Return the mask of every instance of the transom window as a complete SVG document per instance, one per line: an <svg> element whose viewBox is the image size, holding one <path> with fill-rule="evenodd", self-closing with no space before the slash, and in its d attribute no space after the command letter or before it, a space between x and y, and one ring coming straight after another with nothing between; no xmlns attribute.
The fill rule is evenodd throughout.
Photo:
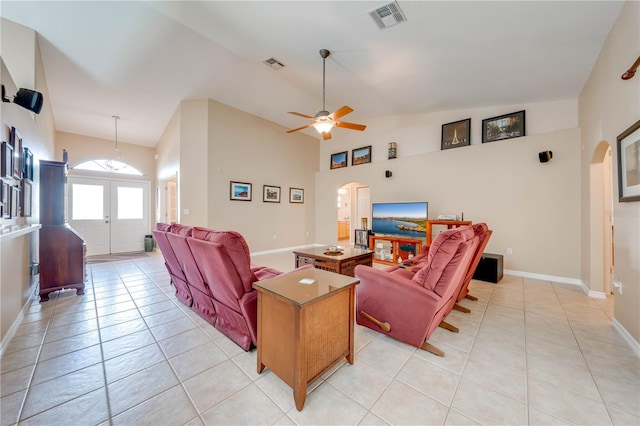
<svg viewBox="0 0 640 426"><path fill-rule="evenodd" d="M95 160L92 160L81 163L73 167L74 170L94 171L121 174L136 175L140 176L144 175L139 170L127 164L120 161L109 159L99 159Z"/></svg>

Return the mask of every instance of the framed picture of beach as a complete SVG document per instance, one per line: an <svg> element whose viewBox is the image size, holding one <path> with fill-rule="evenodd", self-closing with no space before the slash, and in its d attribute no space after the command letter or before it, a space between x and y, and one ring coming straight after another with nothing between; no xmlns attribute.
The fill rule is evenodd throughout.
<svg viewBox="0 0 640 426"><path fill-rule="evenodd" d="M292 203L304 203L304 189L300 188L290 188L289 194L290 194L289 202Z"/></svg>
<svg viewBox="0 0 640 426"><path fill-rule="evenodd" d="M617 152L618 174L619 198L620 202L640 201L640 120L639 120L617 137Z"/></svg>
<svg viewBox="0 0 640 426"><path fill-rule="evenodd" d="M230 200L245 201L251 201L252 197L252 183L238 182L230 181Z"/></svg>

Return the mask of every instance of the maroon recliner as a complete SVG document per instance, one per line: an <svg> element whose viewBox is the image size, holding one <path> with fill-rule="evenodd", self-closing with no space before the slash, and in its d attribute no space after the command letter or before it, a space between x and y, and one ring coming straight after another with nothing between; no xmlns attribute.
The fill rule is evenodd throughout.
<svg viewBox="0 0 640 426"><path fill-rule="evenodd" d="M431 352L440 356L445 356L443 351L426 342L430 336L444 318L449 314L455 303L479 240L471 227L461 227L441 232L434 240L429 250L428 260L415 274L411 271L400 268L390 272L360 265L355 268L355 276L360 279L360 283L356 288L356 317L357 323L401 341Z"/></svg>
<svg viewBox="0 0 640 426"><path fill-rule="evenodd" d="M280 275L283 272L270 268L251 264L249 247L243 237L239 233L232 231L218 231L195 227L187 241L202 275L212 294L212 301L217 314L217 320L214 326L244 349L249 350L252 344L257 346L257 293L252 286L253 282L259 281Z"/></svg>
<svg viewBox="0 0 640 426"><path fill-rule="evenodd" d="M187 283L187 279L184 274L176 256L168 240L167 235L171 225L164 223L157 223L156 228L152 231L159 248L164 258L166 267L171 278L171 281L174 286L176 298L186 305L192 307L193 299Z"/></svg>
<svg viewBox="0 0 640 426"><path fill-rule="evenodd" d="M191 236L194 228L187 226L178 224L174 224L170 226L170 231L167 235L168 240L177 258L184 275L193 299L192 309L202 317L206 321L215 326L217 315L212 299L211 289L206 284L200 272L199 266L191 251L187 242L187 238Z"/></svg>

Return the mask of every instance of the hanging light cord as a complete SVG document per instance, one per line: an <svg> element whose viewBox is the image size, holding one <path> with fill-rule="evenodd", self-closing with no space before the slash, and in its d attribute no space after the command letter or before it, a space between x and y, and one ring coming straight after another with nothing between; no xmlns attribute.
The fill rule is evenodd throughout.
<svg viewBox="0 0 640 426"><path fill-rule="evenodd" d="M116 151L118 154L118 158L120 158L120 151L118 147L118 128L117 123L120 118L119 116L115 115L111 116L114 118L115 124L115 147Z"/></svg>

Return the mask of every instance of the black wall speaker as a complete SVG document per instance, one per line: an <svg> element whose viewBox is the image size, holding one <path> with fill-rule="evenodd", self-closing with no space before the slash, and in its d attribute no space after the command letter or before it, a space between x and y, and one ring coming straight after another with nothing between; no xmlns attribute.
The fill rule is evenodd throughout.
<svg viewBox="0 0 640 426"><path fill-rule="evenodd" d="M553 155L552 151L543 151L539 153L539 160L541 163L545 163L550 161L552 159Z"/></svg>
<svg viewBox="0 0 640 426"><path fill-rule="evenodd" d="M385 173L385 177L388 178L392 177L392 172L390 170L386 170Z"/></svg>
<svg viewBox="0 0 640 426"><path fill-rule="evenodd" d="M20 88L16 94L13 102L34 113L39 114L42 108L43 104L43 97L42 93L24 88Z"/></svg>

